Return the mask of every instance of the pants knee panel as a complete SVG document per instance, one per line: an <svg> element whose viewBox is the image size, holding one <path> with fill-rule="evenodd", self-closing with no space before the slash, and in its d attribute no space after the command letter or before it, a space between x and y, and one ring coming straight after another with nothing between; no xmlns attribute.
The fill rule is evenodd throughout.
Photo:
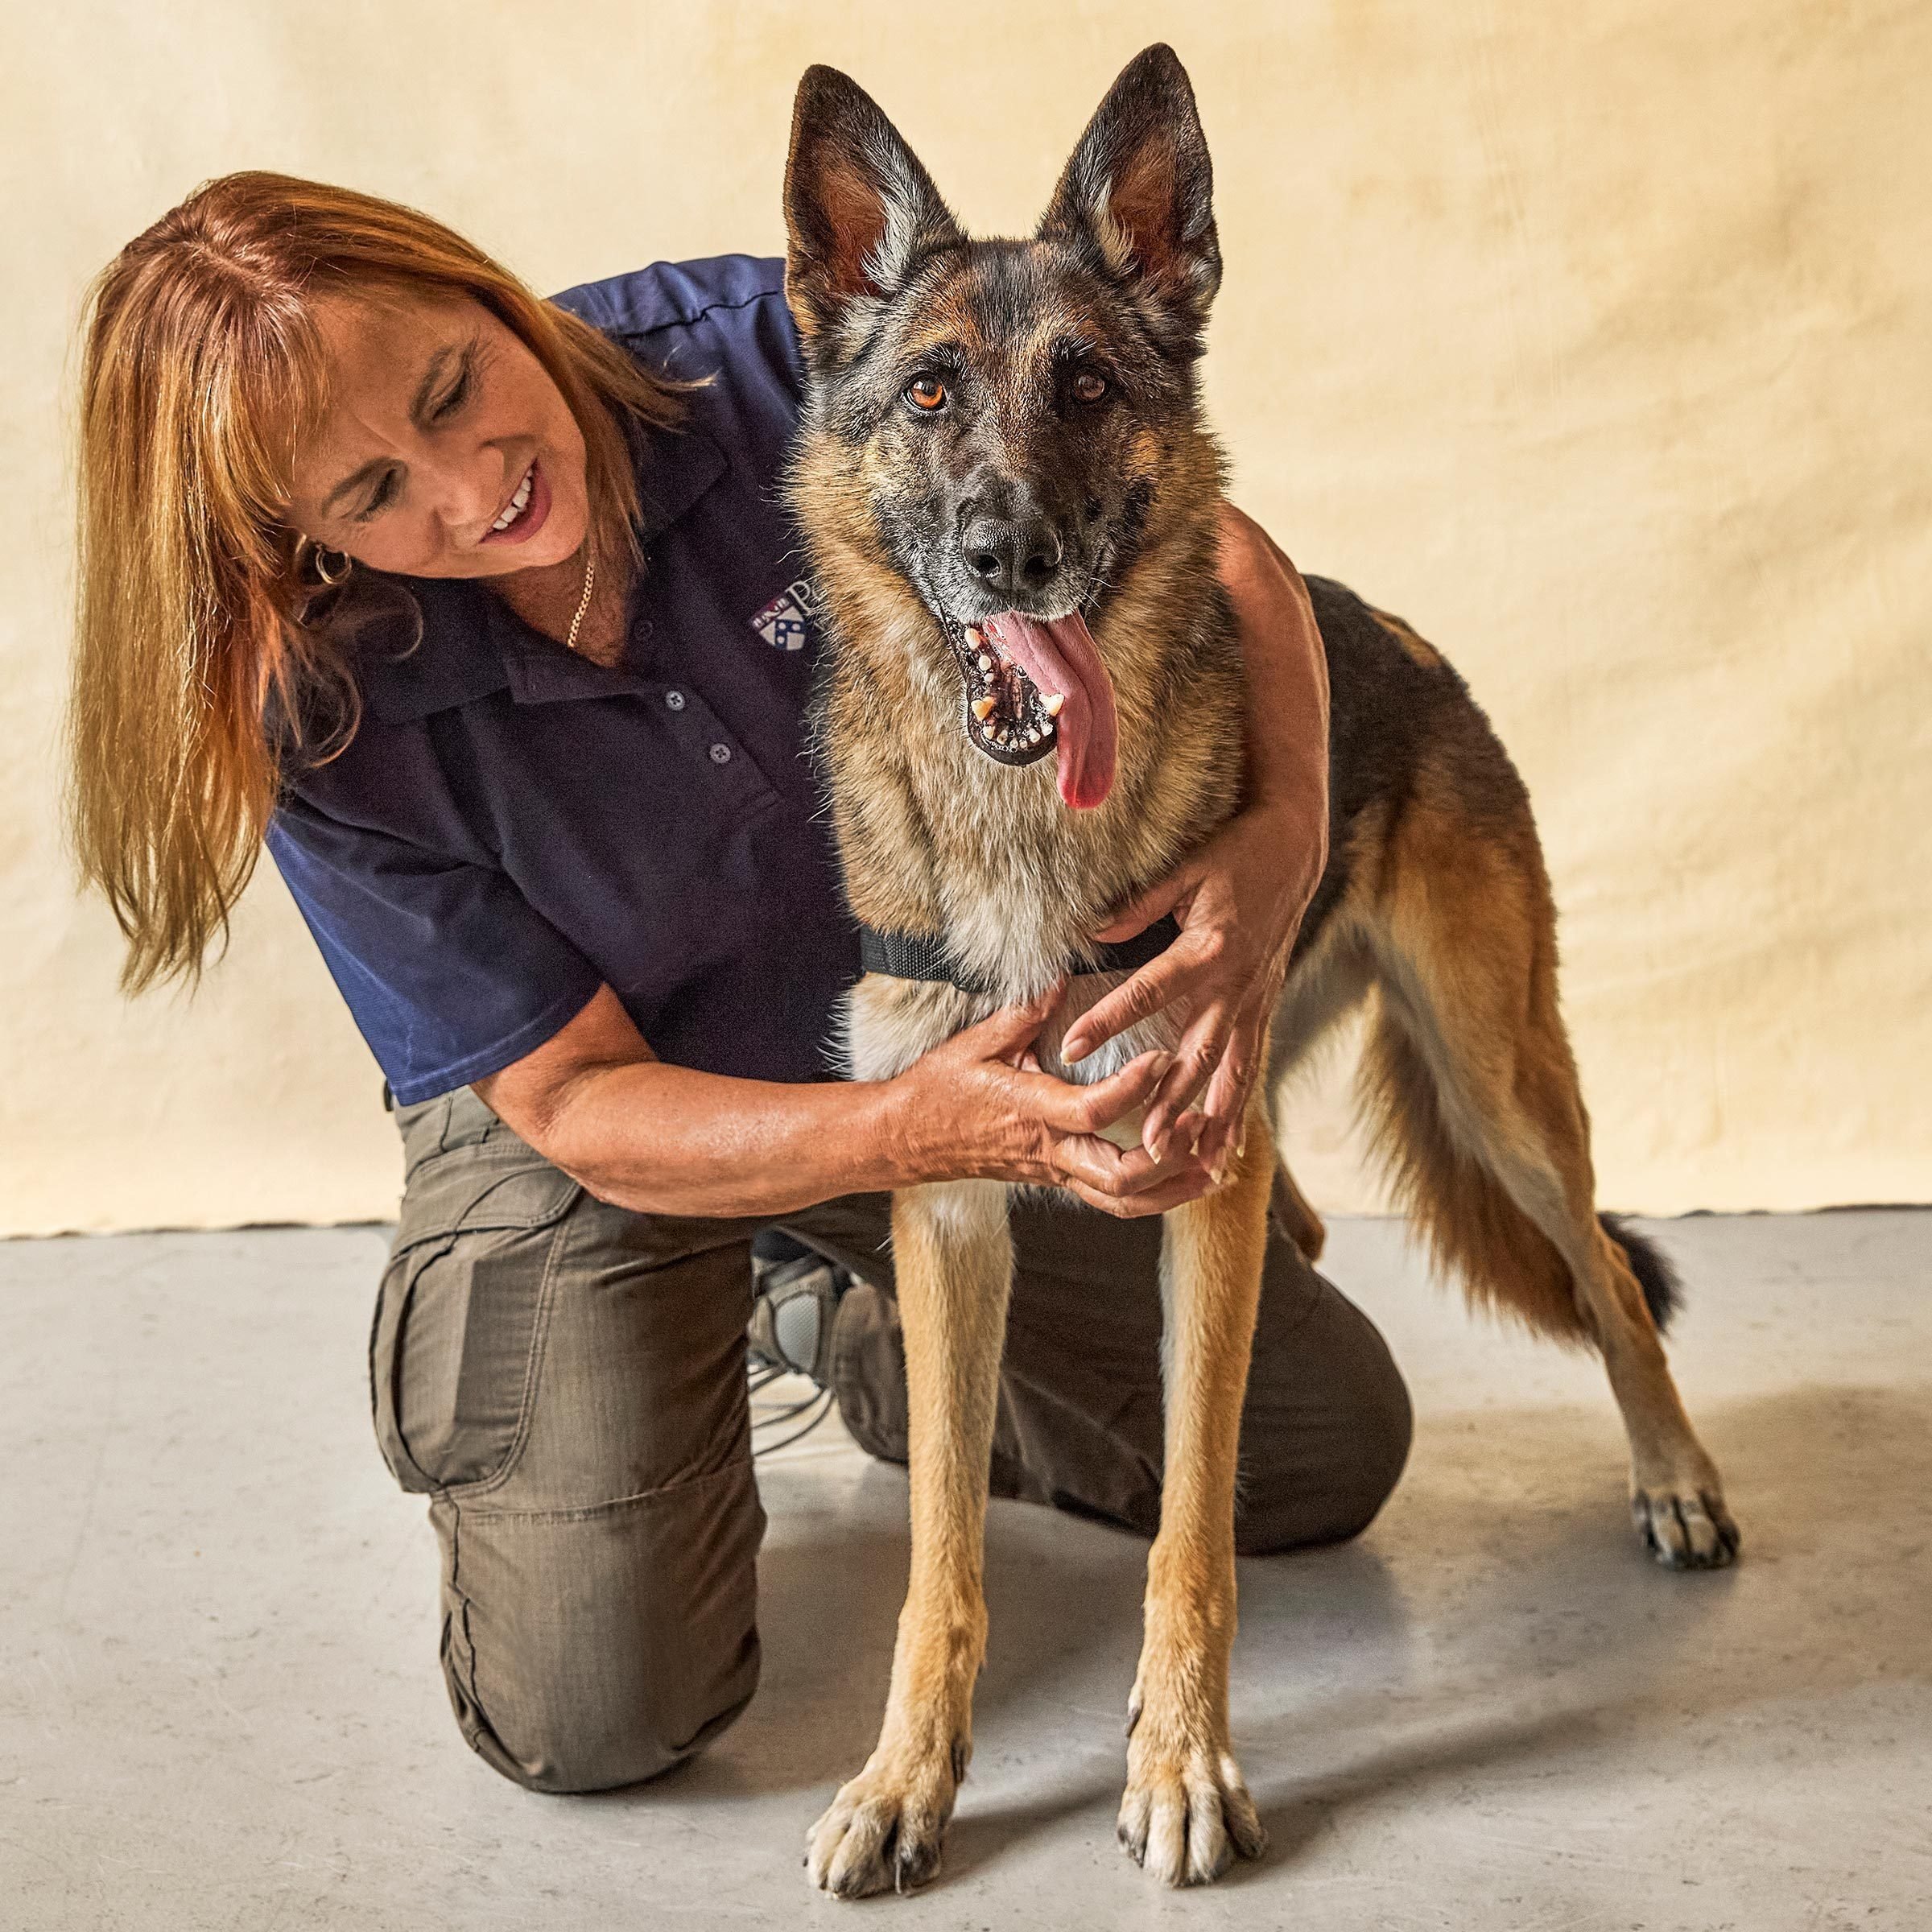
<svg viewBox="0 0 1932 1932"><path fill-rule="evenodd" d="M592 1724L560 1702L533 1708L526 1699L499 1725L482 1707L476 1691L473 1653L461 1633L460 1612L452 1612L444 1624L443 1668L452 1707L465 1741L493 1769L526 1789L548 1794L584 1794L644 1783L675 1768L727 1729L748 1707L758 1686L762 1651L755 1629L744 1632L738 1654L707 1698L686 1696L653 1704L618 1701Z"/></svg>
<svg viewBox="0 0 1932 1932"><path fill-rule="evenodd" d="M431 1509L444 1556L443 1666L452 1704L466 1740L495 1769L531 1789L564 1793L609 1789L653 1777L696 1752L741 1713L757 1688L761 1657L756 1623L756 1556L764 1522L749 1461L688 1483L595 1509L526 1515L464 1509L444 1496Z"/></svg>

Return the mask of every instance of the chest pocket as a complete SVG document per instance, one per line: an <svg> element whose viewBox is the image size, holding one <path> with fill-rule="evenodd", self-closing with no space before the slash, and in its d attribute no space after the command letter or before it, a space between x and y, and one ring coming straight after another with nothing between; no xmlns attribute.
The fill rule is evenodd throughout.
<svg viewBox="0 0 1932 1932"><path fill-rule="evenodd" d="M369 1346L372 1400L378 1444L402 1488L423 1493L493 1483L508 1475L527 1426L566 1219L584 1189L516 1137L506 1134L435 1154L411 1166L395 1241L382 1281Z"/></svg>

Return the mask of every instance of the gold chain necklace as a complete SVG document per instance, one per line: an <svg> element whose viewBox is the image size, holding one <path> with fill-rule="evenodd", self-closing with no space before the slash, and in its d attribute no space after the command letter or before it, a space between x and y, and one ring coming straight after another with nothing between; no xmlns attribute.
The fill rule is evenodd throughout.
<svg viewBox="0 0 1932 1932"><path fill-rule="evenodd" d="M573 652L576 650L579 632L590 605L594 585L595 568L594 551L586 541L586 564L583 591L567 637L567 648Z"/></svg>

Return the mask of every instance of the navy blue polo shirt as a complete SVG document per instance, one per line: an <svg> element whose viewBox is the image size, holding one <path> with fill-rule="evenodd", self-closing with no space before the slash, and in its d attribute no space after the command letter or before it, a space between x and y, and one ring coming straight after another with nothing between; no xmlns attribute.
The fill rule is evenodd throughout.
<svg viewBox="0 0 1932 1932"><path fill-rule="evenodd" d="M421 644L407 655L370 650L357 663L363 717L342 756L290 776L266 834L270 848L398 1100L415 1103L498 1071L551 1038L607 983L661 1059L706 1071L785 1082L828 1078L831 1009L858 970L856 940L801 739L815 646L810 587L776 485L799 403L800 363L778 261L736 257L655 266L555 297L663 374L715 379L688 392L683 427L639 438L645 568L633 601L621 667L605 669L535 631L476 581L407 580L423 616Z"/></svg>

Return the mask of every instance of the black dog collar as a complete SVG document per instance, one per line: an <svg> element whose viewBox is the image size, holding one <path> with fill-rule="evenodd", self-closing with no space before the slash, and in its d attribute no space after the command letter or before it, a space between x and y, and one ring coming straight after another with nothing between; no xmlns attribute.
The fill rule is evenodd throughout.
<svg viewBox="0 0 1932 1932"><path fill-rule="evenodd" d="M906 979L951 984L966 991L990 994L995 990L973 976L952 958L940 939L878 929L861 923L858 931L863 970ZM1072 974L1133 971L1157 957L1180 935L1174 917L1167 914L1128 941L1097 947L1094 960L1070 960L1065 970Z"/></svg>

